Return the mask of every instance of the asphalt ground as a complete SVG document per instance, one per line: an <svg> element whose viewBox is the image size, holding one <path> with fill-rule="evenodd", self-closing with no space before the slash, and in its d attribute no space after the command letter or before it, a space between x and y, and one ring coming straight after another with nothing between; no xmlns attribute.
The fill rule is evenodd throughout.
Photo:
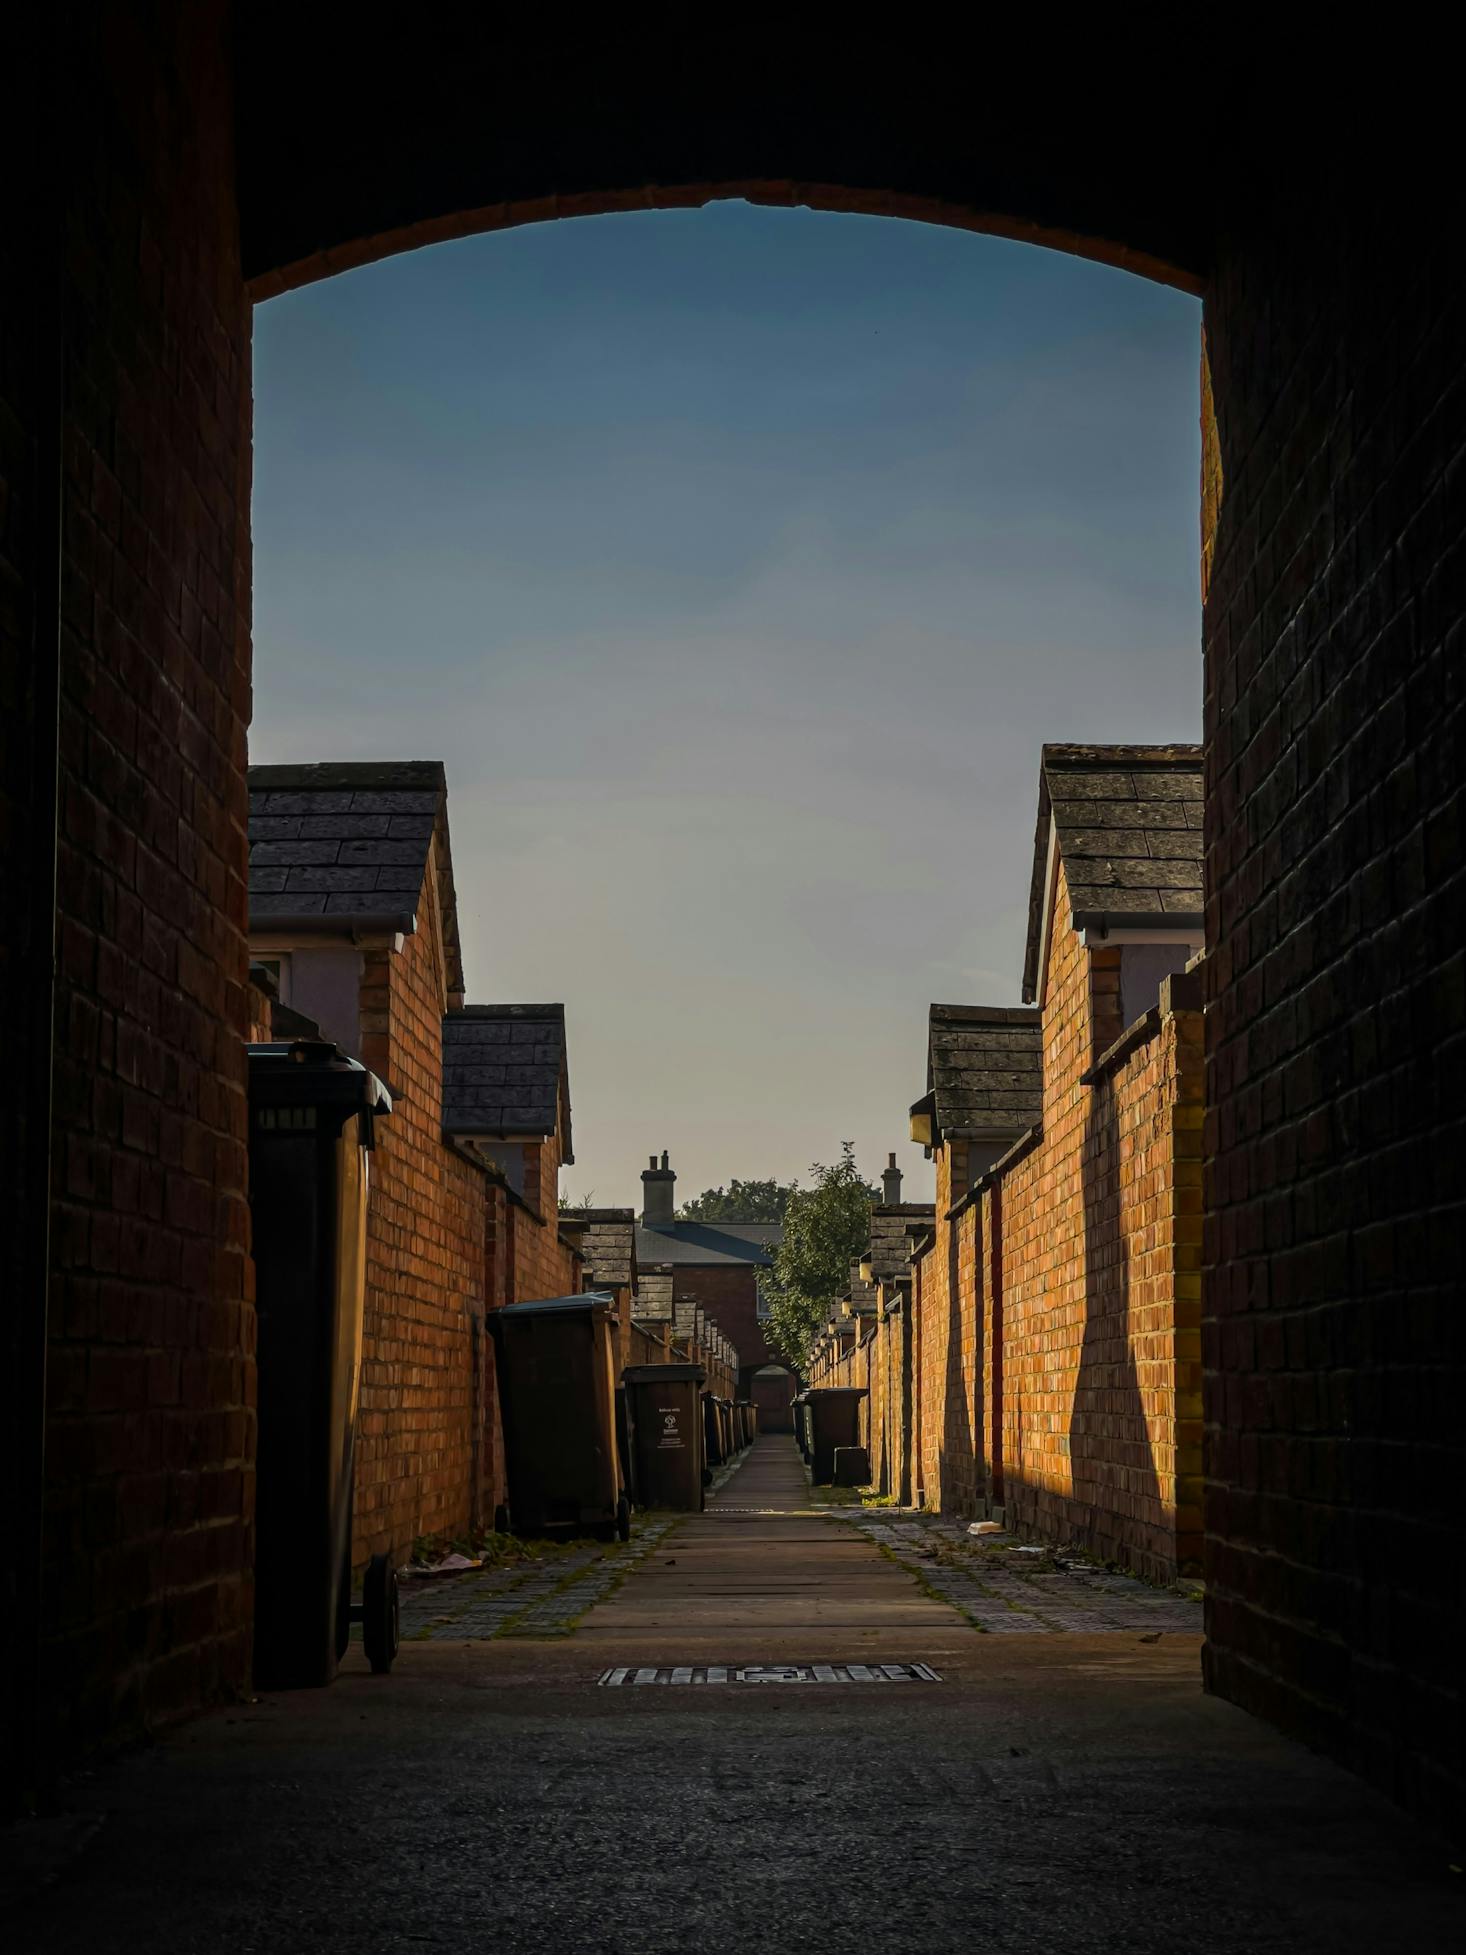
<svg viewBox="0 0 1466 1955"><path fill-rule="evenodd" d="M765 1440L702 1516L683 1521L570 1636L407 1643L390 1678L371 1677L356 1652L330 1691L283 1693L199 1720L159 1744L71 1782L58 1809L10 1837L6 1947L55 1955L243 1955L249 1951L598 1951L603 1955L805 1949L831 1955L907 1950L1186 1952L1456 1950L1466 1945L1466 1899L1444 1849L1357 1781L1199 1689L1199 1637L1183 1633L984 1635L839 1518L811 1509L788 1443ZM690 1666L924 1662L942 1682L600 1687L607 1666L678 1664Z"/></svg>

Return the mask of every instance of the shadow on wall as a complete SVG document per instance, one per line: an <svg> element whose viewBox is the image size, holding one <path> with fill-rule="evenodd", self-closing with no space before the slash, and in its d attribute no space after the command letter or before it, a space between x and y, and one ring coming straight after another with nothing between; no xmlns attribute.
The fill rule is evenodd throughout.
<svg viewBox="0 0 1466 1955"><path fill-rule="evenodd" d="M947 1281L947 1335L942 1425L939 1437L939 1501L942 1512L962 1516L975 1515L977 1506L976 1474L979 1455L971 1395L965 1387L963 1375L963 1317L960 1260L959 1228L950 1225L946 1231L948 1258Z"/></svg>
<svg viewBox="0 0 1466 1955"><path fill-rule="evenodd" d="M1144 1393L1132 1338L1132 1272L1122 1180L1117 1097L1108 1080L1090 1088L1081 1161L1084 1222L1083 1332L1069 1423L1071 1525L1090 1553L1127 1564L1148 1580L1175 1579L1174 1527L1167 1528L1161 1502L1161 1481L1152 1449ZM1138 1300L1142 1312L1158 1307L1143 1295Z"/></svg>

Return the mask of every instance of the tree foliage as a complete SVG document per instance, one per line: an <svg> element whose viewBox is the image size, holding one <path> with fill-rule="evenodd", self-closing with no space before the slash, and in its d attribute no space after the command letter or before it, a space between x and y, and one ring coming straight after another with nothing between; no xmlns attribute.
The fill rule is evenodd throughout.
<svg viewBox="0 0 1466 1955"><path fill-rule="evenodd" d="M798 1182L783 1184L773 1179L744 1181L734 1178L727 1188L720 1186L706 1190L679 1208L678 1219L692 1221L740 1223L775 1223L783 1220L790 1197L798 1187Z"/></svg>
<svg viewBox="0 0 1466 1955"><path fill-rule="evenodd" d="M783 1220L783 1238L762 1281L771 1309L770 1337L791 1364L802 1371L806 1367L812 1345L828 1321L834 1301L848 1290L851 1264L859 1260L869 1243L870 1211L878 1192L864 1180L855 1162L852 1143L845 1142L838 1164L811 1166L809 1187L791 1189Z"/></svg>

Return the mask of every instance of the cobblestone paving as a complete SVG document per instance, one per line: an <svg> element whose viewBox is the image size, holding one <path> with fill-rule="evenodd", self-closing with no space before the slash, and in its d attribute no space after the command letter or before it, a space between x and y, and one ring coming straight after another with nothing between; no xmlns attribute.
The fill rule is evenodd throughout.
<svg viewBox="0 0 1466 1955"><path fill-rule="evenodd" d="M1202 1605L1173 1589L1156 1589L1128 1575L1111 1572L1051 1547L1035 1554L1007 1536L972 1537L964 1524L933 1517L915 1518L881 1509L839 1513L986 1633L1014 1633L1202 1631Z"/></svg>
<svg viewBox="0 0 1466 1955"><path fill-rule="evenodd" d="M672 1517L635 1525L628 1544L587 1545L532 1561L403 1586L400 1607L402 1640L478 1641L503 1636L552 1636L569 1634L576 1619L602 1598L631 1568L656 1546L675 1523Z"/></svg>

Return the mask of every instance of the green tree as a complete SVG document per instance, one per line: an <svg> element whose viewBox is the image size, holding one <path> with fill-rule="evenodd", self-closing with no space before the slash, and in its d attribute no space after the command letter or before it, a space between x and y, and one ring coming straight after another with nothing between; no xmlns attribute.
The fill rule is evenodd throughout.
<svg viewBox="0 0 1466 1955"><path fill-rule="evenodd" d="M878 1192L863 1179L854 1159L853 1143L845 1142L841 1160L833 1165L814 1164L810 1171L810 1187L791 1190L783 1220L783 1238L762 1281L771 1310L771 1338L789 1362L803 1371L813 1344L829 1318L832 1304L849 1287L850 1267L868 1247L871 1206Z"/></svg>
<svg viewBox="0 0 1466 1955"><path fill-rule="evenodd" d="M776 1223L783 1219L790 1198L799 1185L796 1181L784 1185L773 1179L744 1181L734 1178L726 1189L721 1186L708 1189L679 1208L678 1219L692 1221L748 1223Z"/></svg>

